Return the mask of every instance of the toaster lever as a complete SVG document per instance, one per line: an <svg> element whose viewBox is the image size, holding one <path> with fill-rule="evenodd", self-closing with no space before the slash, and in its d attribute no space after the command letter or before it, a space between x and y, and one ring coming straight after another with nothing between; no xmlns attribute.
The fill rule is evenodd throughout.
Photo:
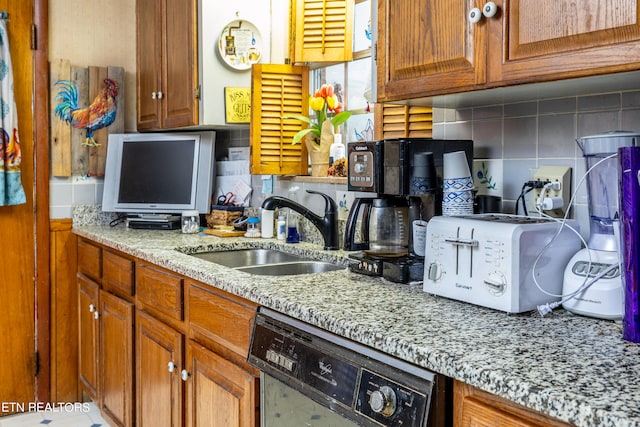
<svg viewBox="0 0 640 427"><path fill-rule="evenodd" d="M456 246L460 246L477 247L479 243L478 241L473 239L455 238L445 238L445 242L449 243Z"/></svg>

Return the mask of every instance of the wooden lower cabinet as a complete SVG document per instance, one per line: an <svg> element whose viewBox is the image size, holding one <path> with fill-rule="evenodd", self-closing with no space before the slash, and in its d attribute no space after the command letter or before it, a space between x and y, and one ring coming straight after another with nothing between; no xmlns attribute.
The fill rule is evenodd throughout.
<svg viewBox="0 0 640 427"><path fill-rule="evenodd" d="M132 426L134 418L133 367L133 346L134 304L104 291L100 290L100 354L100 386L101 406L103 415L112 426Z"/></svg>
<svg viewBox="0 0 640 427"><path fill-rule="evenodd" d="M86 398L99 402L98 387L99 372L98 368L99 358L99 316L98 312L100 285L80 273L79 272L77 277L78 287L78 323L79 327L78 348L78 367L80 386Z"/></svg>
<svg viewBox="0 0 640 427"><path fill-rule="evenodd" d="M571 425L545 415L492 394L483 391L462 382L454 381L454 427L461 427L570 427Z"/></svg>
<svg viewBox="0 0 640 427"><path fill-rule="evenodd" d="M184 335L154 318L145 312L136 311L136 425L140 427L178 427L183 425L183 397L184 383L180 376L183 369L183 351Z"/></svg>
<svg viewBox="0 0 640 427"><path fill-rule="evenodd" d="M190 427L213 426L238 427L249 427L259 425L257 415L258 403L258 379L252 374L193 341L189 340L187 347L186 369L188 377L187 382L186 426Z"/></svg>
<svg viewBox="0 0 640 427"><path fill-rule="evenodd" d="M79 356L79 380L85 398L95 401L110 426L167 427L195 426L258 427L258 372L246 363L253 318L257 305L207 285L192 283L187 286L185 277L160 267L80 238L78 242L78 272L76 278L78 284Z"/></svg>

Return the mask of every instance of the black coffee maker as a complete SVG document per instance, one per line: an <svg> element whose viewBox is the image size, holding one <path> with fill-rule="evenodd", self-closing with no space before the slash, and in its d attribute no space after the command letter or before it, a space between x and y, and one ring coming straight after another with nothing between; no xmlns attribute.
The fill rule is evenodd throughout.
<svg viewBox="0 0 640 427"><path fill-rule="evenodd" d="M468 160L473 157L473 142L468 140L398 139L348 143L348 189L352 191L376 193L376 197L355 199L346 223L344 249L348 251L361 251L350 256L357 261L349 267L353 271L370 275L381 276L395 282L405 283L423 279L424 239L420 240L420 232L426 232L426 224L432 216L441 214L442 186L442 155L447 152L465 151Z"/></svg>

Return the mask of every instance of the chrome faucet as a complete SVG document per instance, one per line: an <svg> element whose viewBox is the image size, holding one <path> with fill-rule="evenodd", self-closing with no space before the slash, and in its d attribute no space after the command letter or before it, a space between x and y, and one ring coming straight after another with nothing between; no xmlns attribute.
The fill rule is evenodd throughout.
<svg viewBox="0 0 640 427"><path fill-rule="evenodd" d="M324 250L335 250L339 249L338 238L338 209L334 199L323 193L306 189L307 193L321 195L325 200L325 210L324 217L318 216L307 208L292 200L281 196L271 196L265 199L261 208L268 210L274 210L277 208L288 208L298 213L312 222L321 233L324 238Z"/></svg>

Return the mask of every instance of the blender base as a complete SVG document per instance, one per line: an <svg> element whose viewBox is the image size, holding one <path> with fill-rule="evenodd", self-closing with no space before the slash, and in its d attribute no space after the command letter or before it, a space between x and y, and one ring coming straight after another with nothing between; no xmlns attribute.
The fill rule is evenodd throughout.
<svg viewBox="0 0 640 427"><path fill-rule="evenodd" d="M580 315L610 320L621 320L624 312L623 300L622 279L619 268L619 258L617 252L594 250L586 248L576 253L569 262L565 270L563 286L563 295L571 294L577 291L582 285L613 264L618 265L618 267L598 280L585 290L563 303L563 307L570 312ZM589 258L589 251L591 255L591 268L587 279L587 273Z"/></svg>

